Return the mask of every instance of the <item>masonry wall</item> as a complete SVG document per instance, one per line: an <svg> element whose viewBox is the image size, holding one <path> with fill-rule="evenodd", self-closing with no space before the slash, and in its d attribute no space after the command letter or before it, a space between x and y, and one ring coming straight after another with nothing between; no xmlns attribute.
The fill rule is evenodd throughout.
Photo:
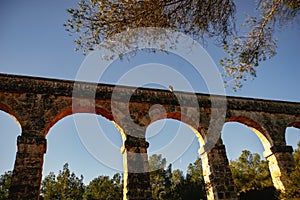
<svg viewBox="0 0 300 200"><path fill-rule="evenodd" d="M218 141L223 124L229 121L236 121L244 124L252 128L262 141L265 149L265 155L269 161L273 181L276 188L284 191L285 184L283 175L290 172L294 167L291 147L285 145L285 131L287 127L292 126L300 128L300 103L234 97L214 96L181 92L172 92L163 90L139 88L137 89L129 87L79 82L0 74L0 109L14 116L22 128L22 133L18 140L18 147L10 191L10 199L38 199L39 189L42 175L43 157L47 147L46 136L51 127L58 121L68 115L75 113L94 113L103 116L117 124L123 135L124 144L141 144L128 142L128 136L133 137L140 141L145 141L145 134L143 129L156 120L170 118L184 122L195 130L202 147L212 145L201 152L205 159L204 168L207 183L211 184L209 199L236 199L235 190L230 172L225 170L226 173L220 173L218 165L221 163L224 169L229 169L224 147L220 145L215 147L214 142ZM124 195L124 199L151 199L149 191L149 175L145 170L143 174L137 175L131 173L127 174L126 190L128 195ZM147 145L127 145L125 155L129 167L138 157L143 164L143 168L147 169L147 156L128 155L138 149L146 155L147 151ZM140 191L139 196L135 197L133 191ZM139 179L144 180L143 184L137 183ZM135 127L145 127L140 129Z"/></svg>

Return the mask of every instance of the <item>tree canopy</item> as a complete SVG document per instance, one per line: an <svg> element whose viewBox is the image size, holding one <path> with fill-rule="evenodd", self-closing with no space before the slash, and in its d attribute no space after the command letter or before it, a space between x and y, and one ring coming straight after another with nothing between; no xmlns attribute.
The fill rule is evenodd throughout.
<svg viewBox="0 0 300 200"><path fill-rule="evenodd" d="M109 176L100 176L92 180L86 188L85 194L84 195L84 199L87 200L103 199L104 200L123 200L122 191L121 175L117 173L118 174L115 174L111 180Z"/></svg>
<svg viewBox="0 0 300 200"><path fill-rule="evenodd" d="M168 161L160 155L155 155L149 156L149 164L154 171L150 171L150 179L153 199L161 200L186 199L193 200L206 199L206 186L204 180L201 159L199 158L193 163L189 164L185 176L180 169L172 170L172 164L166 165ZM90 200L97 199L101 200L112 199L122 199L123 195L123 191L122 176L117 172L112 178L102 175L95 178L86 186L83 182L83 176L77 177L74 172L70 172L67 162L57 176L52 171L43 179L41 187L41 194L40 199L44 200L49 199L79 199ZM230 166L240 199L255 199L252 197L266 197L266 199L277 199L277 194L275 189L272 185L269 169L266 161L260 159L259 154L252 154L250 151L244 150L238 159L230 162ZM299 188L300 184L300 141L298 147L295 151L294 156L296 166L294 171L287 176L288 186L285 192L281 194L280 199L291 199L300 198ZM0 200L8 200L8 191L12 173L7 172L0 176Z"/></svg>
<svg viewBox="0 0 300 200"><path fill-rule="evenodd" d="M236 6L233 0L146 0L142 1L130 0L81 0L78 4L78 8L71 8L67 10L70 15L70 17L65 24L66 29L70 34L75 36L76 50L82 49L84 53L94 49L97 45L119 33L133 29L144 27L151 27L166 28L181 32L188 35L194 39L203 43L207 38L212 39L215 43L223 48L227 56L219 61L224 69L224 79L226 84L233 82L233 89L241 88L243 81L256 76L256 68L263 61L272 57L276 54L277 41L274 35L275 30L293 22L299 16L300 4L300 0L271 0L257 1L257 15L245 17L245 22L238 32L235 26L236 22ZM122 40L122 42L126 41L128 46L132 45L133 49L137 49L135 44L130 44L131 39ZM115 43L111 43L109 48L117 48ZM127 37L131 37L129 33Z"/></svg>
<svg viewBox="0 0 300 200"><path fill-rule="evenodd" d="M267 161L261 160L259 155L257 154L253 154L249 151L247 150L243 150L242 153L239 158L235 161L230 161L230 166L232 173L233 178L238 191L238 193L245 192L251 190L260 190L264 188L273 186L271 177Z"/></svg>
<svg viewBox="0 0 300 200"><path fill-rule="evenodd" d="M13 172L10 171L6 172L2 175L0 177L0 200L4 200L8 199L9 192L9 188L11 181L12 173Z"/></svg>
<svg viewBox="0 0 300 200"><path fill-rule="evenodd" d="M86 186L84 185L83 180L83 176L77 177L74 172L70 173L69 166L67 163L63 166L63 170L60 170L57 176L52 172L47 175L42 182L41 189L41 195L40 199L45 200L61 199L64 200L77 200L94 200L96 199L101 200L113 200L122 199L122 182L121 175L117 173L111 178L107 176L99 176L95 178Z"/></svg>
<svg viewBox="0 0 300 200"><path fill-rule="evenodd" d="M41 189L41 199L45 200L60 199L68 199L79 200L83 199L83 196L85 189L83 182L83 175L79 178L76 176L74 172L70 172L68 164L67 163L63 166L63 170L60 170L58 176L57 174L57 178L53 172L49 173L42 182Z"/></svg>
<svg viewBox="0 0 300 200"><path fill-rule="evenodd" d="M172 166L170 163L166 168L166 159L159 155L153 154L149 159L149 163L150 169L156 169L150 172L150 181L152 189L152 198L156 200L172 200L174 199L183 200L187 199L192 200L206 199L206 193L204 180L203 175L201 161L199 157L193 164L191 162L189 165L185 177L182 171L178 169L172 170Z"/></svg>
<svg viewBox="0 0 300 200"><path fill-rule="evenodd" d="M93 199L105 200L110 199L115 200L123 198L123 183L122 177L118 172L111 178L108 176L101 175L93 179L86 187L83 183L83 176L77 177L74 172L70 172L67 162L63 167L63 170L60 170L57 176L52 172L43 179L41 187L41 199L45 200L48 199L74 199L95 200ZM162 199L167 200L180 199L185 200L183 199L197 200L201 198L206 200L206 196L202 172L201 161L199 158L195 163L189 165L186 176L183 173L180 169L172 170L172 165L170 164L166 167L167 160L160 155L155 154L149 157L149 166L155 170L150 172L150 180L153 199L161 200ZM0 186L0 195L2 191L7 191L6 182L2 181ZM0 177L4 179L4 174ZM0 199L6 200L8 197Z"/></svg>

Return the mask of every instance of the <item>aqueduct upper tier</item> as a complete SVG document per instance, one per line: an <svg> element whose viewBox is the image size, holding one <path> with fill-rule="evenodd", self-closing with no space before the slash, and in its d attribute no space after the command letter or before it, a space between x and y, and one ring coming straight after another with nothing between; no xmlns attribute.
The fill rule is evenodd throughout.
<svg viewBox="0 0 300 200"><path fill-rule="evenodd" d="M8 113L16 118L20 125L22 132L18 139L18 147L10 190L10 199L38 199L42 175L43 158L46 151L46 136L50 128L58 121L64 117L76 113L93 113L101 115L114 122L118 127L124 139L124 182L124 199L151 199L151 195L149 178L147 149L149 145L145 138L146 127L155 120L166 118L172 118L188 124L194 131L199 139L202 148L199 152L201 156L205 181L211 185L207 193L209 199L236 199L235 189L229 168L224 146L220 138L220 133L224 122L234 121L242 123L253 129L260 139L265 149L264 155L268 159L274 187L284 191L285 185L284 175L292 170L294 166L292 154L293 148L286 145L285 136L285 129L290 126L300 128L300 103L235 97L230 97L153 89L120 86L34 77L0 74L0 110Z"/></svg>

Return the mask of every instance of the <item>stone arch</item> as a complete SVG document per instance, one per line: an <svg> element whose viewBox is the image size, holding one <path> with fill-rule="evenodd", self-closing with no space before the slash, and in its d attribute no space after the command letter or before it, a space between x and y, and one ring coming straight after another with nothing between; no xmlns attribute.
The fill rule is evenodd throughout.
<svg viewBox="0 0 300 200"><path fill-rule="evenodd" d="M226 154L228 155L228 159L230 160L234 160L238 158L241 154L243 150L250 150L252 154L253 153L258 153L262 159L263 158L264 158L263 154L264 150L264 148L260 139L249 126L247 126L239 122L226 122L222 128L221 136L222 140L226 145Z"/></svg>
<svg viewBox="0 0 300 200"><path fill-rule="evenodd" d="M208 187L207 194L208 199L225 199L223 198L216 198L220 193L225 194L227 199L235 199L235 189L233 189L233 180L229 179L228 172L230 173L230 170L227 164L223 165L225 163L222 156L225 151L222 147L217 147L213 151L213 153L211 153L204 151L205 141L205 136L206 132L205 127L201 127L199 123L189 117L185 115L180 112L169 112L152 118L150 125L155 122L164 119L171 119L180 122L184 124L195 134L198 139L198 143L200 147L197 152L201 159L203 171L203 176L204 180ZM226 189L222 190L220 187L216 186L220 180L225 181L223 182L230 186ZM222 168L222 173L220 173L215 170L217 168Z"/></svg>
<svg viewBox="0 0 300 200"><path fill-rule="evenodd" d="M286 181L285 174L290 171L293 167L293 160L291 152L292 150L290 146L285 146L285 142L282 146L278 146L275 142L276 138L277 137L271 138L269 131L273 130L271 129L263 128L272 125L268 124L261 124L254 120L249 117L243 116L237 116L226 119L226 122L235 121L243 124L247 126L254 131L254 132L259 138L263 145L265 150L263 154L268 162L273 184L276 189L283 191L285 190Z"/></svg>
<svg viewBox="0 0 300 200"><path fill-rule="evenodd" d="M172 119L183 123L187 125L194 133L198 139L200 146L202 146L205 144L204 137L205 139L205 134L201 126L200 128L199 122L194 120L188 116L180 112L167 112L169 113L158 115L151 119L151 121L148 126L149 126L153 123L159 120L166 119Z"/></svg>
<svg viewBox="0 0 300 200"><path fill-rule="evenodd" d="M297 134L300 133L300 122L296 122L298 121L291 123L287 126L285 133L285 138L287 146L288 145L290 145L294 148L293 149L297 148L297 143L300 142L300 135ZM292 139L289 139L291 135L288 133L291 133L292 132L294 133L294 137L292 138L293 142L289 142L289 144L288 143L288 139L289 141ZM296 132L297 137L295 139L295 130L297 133Z"/></svg>
<svg viewBox="0 0 300 200"><path fill-rule="evenodd" d="M265 151L264 150L264 155L265 157L271 154L272 153L270 149L272 147L273 143L271 138L269 134L258 122L254 120L249 117L243 116L233 116L235 117L227 118L225 122L237 122L245 125L251 129L258 137L260 141L261 141Z"/></svg>
<svg viewBox="0 0 300 200"><path fill-rule="evenodd" d="M51 118L45 130L43 135L46 136L49 131L54 124L61 120L65 117L73 114L80 113L93 114L100 115L109 120L113 122L115 126L117 126L118 130L121 130L120 127L115 124L117 123L113 121L113 117L112 116L108 111L103 108L97 107L93 110L94 109L86 108L78 109L74 112L73 108L71 107L69 107L65 109L56 114L55 116Z"/></svg>
<svg viewBox="0 0 300 200"><path fill-rule="evenodd" d="M106 110L106 109L99 106L94 107L96 108L88 107L78 107L74 110L71 106L64 109L63 109L59 112L52 118L49 117L50 119L44 132L43 136L46 138L47 135L51 129L53 127L59 122L69 116L79 114L84 114L91 115L100 116L112 123L117 130L120 135L122 139L122 143L123 143L121 147L120 152L123 152L124 147L124 143L126 139L126 135L122 128L117 123L114 119L111 113Z"/></svg>
<svg viewBox="0 0 300 200"><path fill-rule="evenodd" d="M111 114L111 113L106 110L106 109L99 106L94 107L96 108L86 107L82 107L78 108L78 106L75 110L70 106L57 113L52 118L48 116L48 117L50 120L47 125L45 131L44 129L43 137L47 138L46 137L47 135L53 126L55 126L57 123L58 122L69 116L76 114L85 114L89 115L90 114L100 116L109 121L115 126L122 139L122 143L123 143L120 150L118 151L123 152L124 150L124 143L126 139L126 135L122 128L116 123Z"/></svg>
<svg viewBox="0 0 300 200"><path fill-rule="evenodd" d="M0 110L10 115L17 123L21 130L22 132L22 127L20 122L17 116L12 109L8 106L2 103L0 103Z"/></svg>
<svg viewBox="0 0 300 200"><path fill-rule="evenodd" d="M300 129L300 121L296 121L294 122L289 124L288 127L294 127Z"/></svg>

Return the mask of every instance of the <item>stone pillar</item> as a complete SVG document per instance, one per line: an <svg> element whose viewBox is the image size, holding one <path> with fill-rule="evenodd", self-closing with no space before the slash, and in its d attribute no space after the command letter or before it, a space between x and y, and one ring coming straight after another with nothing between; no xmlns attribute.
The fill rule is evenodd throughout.
<svg viewBox="0 0 300 200"><path fill-rule="evenodd" d="M24 134L21 136L19 136L17 141L18 149L11 181L11 185L9 191L9 199L12 200L22 199L33 200L39 199L40 187L42 176L42 169L44 153L46 152L46 140L44 137L37 135L30 135Z"/></svg>
<svg viewBox="0 0 300 200"><path fill-rule="evenodd" d="M127 136L126 140L124 144L125 147L123 155L124 161L124 177L123 200L147 200L152 199L150 181L149 167L147 151L149 144L144 138L139 138L131 136Z"/></svg>
<svg viewBox="0 0 300 200"><path fill-rule="evenodd" d="M202 163L204 179L208 189L207 192L207 200L238 200L237 195L236 188L234 184L231 171L229 167L229 163L226 154L225 145L223 145L221 139L215 146L215 147L206 151L200 152ZM205 151L205 146L204 149Z"/></svg>
<svg viewBox="0 0 300 200"><path fill-rule="evenodd" d="M270 148L271 152L271 154L265 156L268 161L270 171L274 187L284 192L287 179L286 176L294 169L295 165L292 153L294 149L290 146L274 146Z"/></svg>

